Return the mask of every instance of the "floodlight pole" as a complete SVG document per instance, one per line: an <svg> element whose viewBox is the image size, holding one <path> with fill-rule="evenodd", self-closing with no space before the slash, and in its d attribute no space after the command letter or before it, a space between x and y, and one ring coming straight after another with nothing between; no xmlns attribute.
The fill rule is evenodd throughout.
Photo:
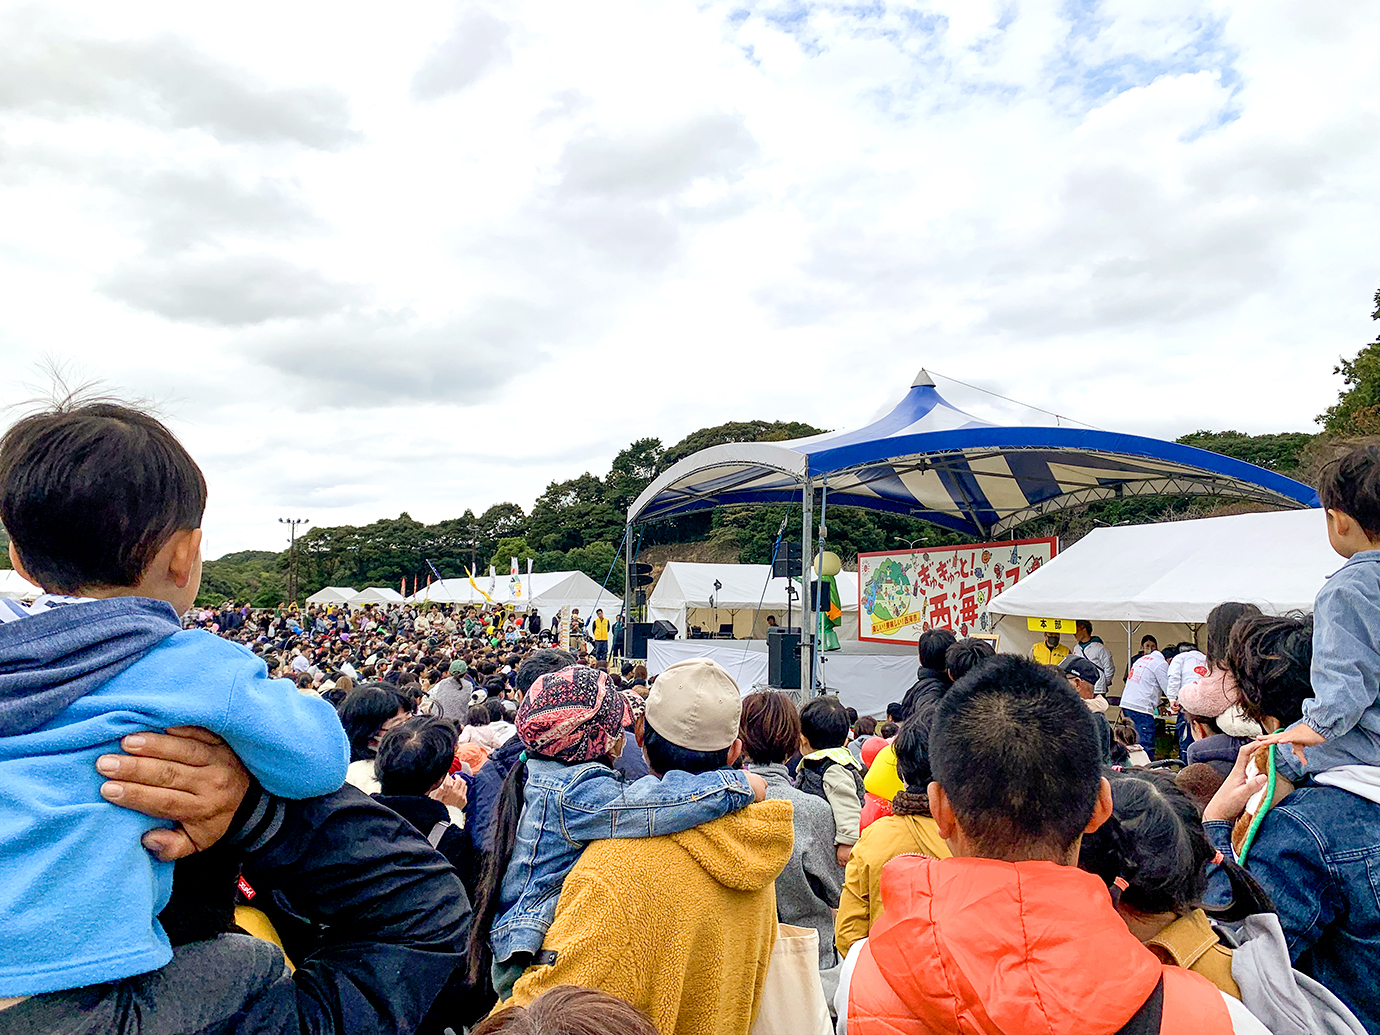
<svg viewBox="0 0 1380 1035"><path fill-rule="evenodd" d="M812 527L813 523L813 483L807 474L804 479L802 495L802 536L801 555L802 565L801 602L802 606L800 660L802 699L807 699L815 695L813 672L814 639L813 632L813 613L809 593L810 581L813 571Z"/></svg>
<svg viewBox="0 0 1380 1035"><path fill-rule="evenodd" d="M290 525L290 553L288 574L289 578L289 602L295 606L297 597L298 581L297 556L295 545L295 534L297 526L309 524L309 519L285 519L279 518L279 523Z"/></svg>

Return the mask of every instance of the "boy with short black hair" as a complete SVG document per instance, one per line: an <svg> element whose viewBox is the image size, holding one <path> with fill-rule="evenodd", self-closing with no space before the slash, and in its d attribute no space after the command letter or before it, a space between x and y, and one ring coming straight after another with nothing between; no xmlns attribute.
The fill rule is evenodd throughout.
<svg viewBox="0 0 1380 1035"><path fill-rule="evenodd" d="M1280 775L1288 779L1276 792L1276 802L1292 789L1292 783L1344 766L1380 766L1380 446L1364 446L1352 450L1324 468L1318 492L1325 511L1330 546L1348 561L1328 580L1315 599L1311 683L1315 696L1304 702L1302 720L1261 740L1275 744L1275 762Z"/></svg>
<svg viewBox="0 0 1380 1035"><path fill-rule="evenodd" d="M797 788L827 799L834 814L836 834L836 858L840 866L846 865L853 846L860 836L862 806L865 794L861 762L846 748L850 727L846 708L835 697L824 696L813 699L801 709L801 759L797 775Z"/></svg>
<svg viewBox="0 0 1380 1035"><path fill-rule="evenodd" d="M1193 1032L1208 1035L1265 1035L1266 1029L1241 1005L1195 972L1162 962L1130 932L1102 881L1076 867L1082 835L1098 829L1112 814L1111 788L1103 775L1090 712L1061 676L1026 658L1004 654L978 667L944 694L929 738L928 806L952 859L900 854L884 865L879 888L886 907L862 941L855 942L842 969L836 1007L849 1032L961 1031L993 1035L1006 1032Z"/></svg>
<svg viewBox="0 0 1380 1035"><path fill-rule="evenodd" d="M11 537L9 551L14 568L46 591L30 609L7 601L0 618L0 998L22 997L104 984L117 996L123 980L179 964L157 917L170 898L173 868L146 853L140 840L157 822L102 800L101 755L117 751L123 735L184 725L203 726L223 737L267 792L284 798L308 798L337 790L343 783L350 748L333 707L319 696L298 694L290 681L269 681L264 662L242 646L203 631L181 631L179 616L193 606L201 578L201 521L207 490L201 471L167 428L147 413L111 402L67 402L20 420L0 440L0 516ZM204 961L157 977L196 985L206 1026L236 1014L256 991L235 982L235 936L220 940L226 958L208 973L205 948L193 955Z"/></svg>

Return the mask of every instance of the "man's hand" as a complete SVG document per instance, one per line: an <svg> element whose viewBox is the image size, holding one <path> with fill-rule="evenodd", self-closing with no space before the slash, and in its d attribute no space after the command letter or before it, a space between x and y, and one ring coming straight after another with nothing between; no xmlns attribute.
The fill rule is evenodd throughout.
<svg viewBox="0 0 1380 1035"><path fill-rule="evenodd" d="M459 773L444 777L439 786L431 791L429 796L445 805L455 807L463 810L467 803L467 791L466 784Z"/></svg>
<svg viewBox="0 0 1380 1035"><path fill-rule="evenodd" d="M1285 743L1290 744L1294 754L1303 765L1307 762L1304 751L1304 747L1320 745L1326 742L1326 738L1301 721L1286 729L1270 734L1257 737L1255 742L1268 744Z"/></svg>
<svg viewBox="0 0 1380 1035"><path fill-rule="evenodd" d="M840 867L846 867L851 855L853 846L845 844L836 844L836 861Z"/></svg>
<svg viewBox="0 0 1380 1035"><path fill-rule="evenodd" d="M125 736L120 745L127 754L102 755L95 766L107 780L99 789L105 800L155 818L176 821L176 828L149 830L142 839L143 846L161 861L170 862L210 847L226 833L249 786L250 776L234 752L219 737L200 727L173 727L164 734L150 732Z"/></svg>
<svg viewBox="0 0 1380 1035"><path fill-rule="evenodd" d="M1203 811L1203 820L1222 820L1233 822L1244 812L1247 800L1266 785L1267 775L1261 775L1247 778L1246 769L1251 757L1259 745L1252 741L1240 749L1234 768Z"/></svg>

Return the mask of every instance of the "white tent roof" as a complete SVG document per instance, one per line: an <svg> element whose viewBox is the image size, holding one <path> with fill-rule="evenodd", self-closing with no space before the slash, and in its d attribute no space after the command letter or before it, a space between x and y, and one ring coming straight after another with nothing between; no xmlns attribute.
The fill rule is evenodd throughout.
<svg viewBox="0 0 1380 1035"><path fill-rule="evenodd" d="M523 596L513 596L509 575L499 575L494 582L494 589L490 592L488 575L476 576L475 584L499 604L511 604L520 609L534 607L545 614L567 605L585 610L600 606L605 607L607 613L614 613L621 608L621 597L607 591L600 594L600 585L582 571L540 573L520 576ZM458 603L481 605L487 603L483 594L477 591L468 578L452 578L441 580L421 589L406 599L411 602Z"/></svg>
<svg viewBox="0 0 1380 1035"><path fill-rule="evenodd" d="M1255 603L1268 613L1278 614L1297 609L1311 612L1316 592L1343 561L1328 545L1322 510L1308 509L1132 526L1097 529L994 599L988 607L993 613L1052 618L1183 623L1202 623L1211 609L1226 600Z"/></svg>
<svg viewBox="0 0 1380 1035"><path fill-rule="evenodd" d="M370 604L393 604L406 602L403 595L390 587L367 587L359 592L353 599L349 601L352 605L359 606Z"/></svg>
<svg viewBox="0 0 1380 1035"><path fill-rule="evenodd" d="M352 602L357 595L357 591L350 587L336 587L328 586L307 598L307 604L339 604Z"/></svg>
<svg viewBox="0 0 1380 1035"><path fill-rule="evenodd" d="M15 599L34 599L42 593L41 589L25 579L12 569L0 569L0 597Z"/></svg>
<svg viewBox="0 0 1380 1035"><path fill-rule="evenodd" d="M726 610L756 608L761 600L762 610L784 610L787 604L786 579L770 577L771 566L764 564L727 564L670 561L666 564L648 600L648 606L653 609L700 608L718 607ZM855 612L858 606L857 573L844 571L836 577L842 610ZM713 584L717 580L722 587L716 592ZM798 609L801 600L797 594L794 605Z"/></svg>

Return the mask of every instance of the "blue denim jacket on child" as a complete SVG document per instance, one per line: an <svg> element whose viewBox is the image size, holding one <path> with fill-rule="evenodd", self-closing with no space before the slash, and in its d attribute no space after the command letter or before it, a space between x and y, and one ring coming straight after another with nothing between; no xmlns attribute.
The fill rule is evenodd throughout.
<svg viewBox="0 0 1380 1035"><path fill-rule="evenodd" d="M680 832L719 818L753 803L754 794L743 771L722 769L696 775L673 771L660 779L650 776L626 784L613 769L597 761L573 765L536 758L527 760L527 780L515 847L500 889L500 905L489 937L495 961L502 962L519 952L537 953L554 918L563 881L589 842L611 838L651 837Z"/></svg>
<svg viewBox="0 0 1380 1035"><path fill-rule="evenodd" d="M1344 765L1380 765L1380 550L1368 550L1355 554L1321 589L1315 600L1311 682L1315 696L1303 702L1303 722L1328 739L1326 743L1304 749L1308 764L1302 767L1288 744L1275 745L1276 766L1293 781Z"/></svg>

